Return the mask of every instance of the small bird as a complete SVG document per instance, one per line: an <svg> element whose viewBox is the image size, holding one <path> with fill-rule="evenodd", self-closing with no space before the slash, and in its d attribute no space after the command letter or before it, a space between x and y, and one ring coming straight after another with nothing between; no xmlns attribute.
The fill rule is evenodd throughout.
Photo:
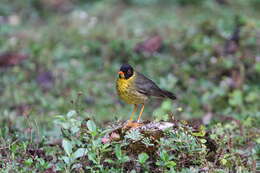
<svg viewBox="0 0 260 173"><path fill-rule="evenodd" d="M117 92L120 98L129 104L134 104L134 109L132 113L128 122L127 126L131 126L132 120L134 115L137 110L139 104L143 105L142 106L137 122L138 123L139 122L142 115L144 109L144 105L146 102L150 97L165 98L169 98L175 101L176 97L173 93L172 93L168 91L161 89L151 80L146 77L142 74L134 70L133 67L128 64L123 64L120 69L118 73L119 75L117 80L116 85Z"/></svg>

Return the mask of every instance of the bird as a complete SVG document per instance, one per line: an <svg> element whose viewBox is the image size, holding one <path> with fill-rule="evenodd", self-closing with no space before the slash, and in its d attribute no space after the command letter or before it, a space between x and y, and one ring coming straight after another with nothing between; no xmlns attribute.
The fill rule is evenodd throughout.
<svg viewBox="0 0 260 173"><path fill-rule="evenodd" d="M135 70L134 70L132 66L128 64L123 64L118 72L118 77L116 81L116 89L120 99L121 99L128 104L133 104L134 106L132 113L128 122L128 123L125 125L130 127L139 126L140 123L139 123L144 110L145 104L151 97L160 98L168 98L172 100L176 100L176 96L171 92L160 88L156 85L157 84L142 74ZM133 117L138 108L138 107L141 103L142 106L137 120L137 124L133 122Z"/></svg>

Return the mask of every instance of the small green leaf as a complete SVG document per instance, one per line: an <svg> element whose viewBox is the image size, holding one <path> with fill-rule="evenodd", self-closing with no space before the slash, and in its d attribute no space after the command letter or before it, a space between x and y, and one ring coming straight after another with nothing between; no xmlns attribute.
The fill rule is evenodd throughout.
<svg viewBox="0 0 260 173"><path fill-rule="evenodd" d="M260 138L257 138L255 139L256 143L260 144Z"/></svg>
<svg viewBox="0 0 260 173"><path fill-rule="evenodd" d="M121 149L119 145L116 145L115 150L115 152L117 159L121 159L122 155Z"/></svg>
<svg viewBox="0 0 260 173"><path fill-rule="evenodd" d="M176 166L176 162L172 161L168 161L166 164L166 165L168 168L175 167Z"/></svg>
<svg viewBox="0 0 260 173"><path fill-rule="evenodd" d="M122 163L126 162L130 160L128 156L123 156L121 160Z"/></svg>
<svg viewBox="0 0 260 173"><path fill-rule="evenodd" d="M78 163L79 164L73 164L73 167L72 165L71 170L77 170L81 168L82 168L82 164Z"/></svg>
<svg viewBox="0 0 260 173"><path fill-rule="evenodd" d="M85 156L87 153L87 149L85 148L80 148L78 149L74 152L72 156L74 160L81 157Z"/></svg>
<svg viewBox="0 0 260 173"><path fill-rule="evenodd" d="M253 102L258 99L258 93L253 91L252 92L248 92L250 93L246 96L245 100L248 102Z"/></svg>
<svg viewBox="0 0 260 173"><path fill-rule="evenodd" d="M144 153L142 153L138 155L138 159L139 163L144 164L147 160L149 158L148 154Z"/></svg>
<svg viewBox="0 0 260 173"><path fill-rule="evenodd" d="M244 126L249 127L251 127L254 121L255 120L251 117L248 117L242 122Z"/></svg>
<svg viewBox="0 0 260 173"><path fill-rule="evenodd" d="M66 118L70 118L75 115L76 115L76 111L74 110L72 110L68 112L66 116L68 117Z"/></svg>
<svg viewBox="0 0 260 173"><path fill-rule="evenodd" d="M17 145L11 145L11 147L10 148L13 153L15 153L17 149Z"/></svg>
<svg viewBox="0 0 260 173"><path fill-rule="evenodd" d="M157 161L156 164L158 166L163 166L164 164L164 162L162 161Z"/></svg>
<svg viewBox="0 0 260 173"><path fill-rule="evenodd" d="M227 164L227 160L223 158L223 159L220 160L220 161L222 165L226 165Z"/></svg>
<svg viewBox="0 0 260 173"><path fill-rule="evenodd" d="M65 121L65 116L63 115L58 115L54 117L57 118L53 121L56 123L59 123L59 121Z"/></svg>
<svg viewBox="0 0 260 173"><path fill-rule="evenodd" d="M239 106L243 104L243 96L241 91L240 90L236 90L232 92L229 99L229 104L233 106Z"/></svg>
<svg viewBox="0 0 260 173"><path fill-rule="evenodd" d="M232 68L234 66L234 62L230 59L225 58L224 60L223 58L223 66L228 69Z"/></svg>
<svg viewBox="0 0 260 173"><path fill-rule="evenodd" d="M170 100L165 100L162 104L162 106L161 106L163 110L171 110L172 104Z"/></svg>
<svg viewBox="0 0 260 173"><path fill-rule="evenodd" d="M205 133L202 131L198 132L193 132L192 135L194 136L201 137L205 136Z"/></svg>
<svg viewBox="0 0 260 173"><path fill-rule="evenodd" d="M112 164L114 163L114 161L110 159L105 159L105 162Z"/></svg>
<svg viewBox="0 0 260 173"><path fill-rule="evenodd" d="M132 169L130 173L135 173L137 172L133 169L133 171Z"/></svg>
<svg viewBox="0 0 260 173"><path fill-rule="evenodd" d="M67 129L71 128L70 127L70 123L66 122L65 122L61 124L62 128Z"/></svg>
<svg viewBox="0 0 260 173"><path fill-rule="evenodd" d="M32 158L30 158L26 160L25 159L24 164L27 166L31 166L33 162Z"/></svg>
<svg viewBox="0 0 260 173"><path fill-rule="evenodd" d="M260 72L260 62L259 62L255 64L255 69L259 74Z"/></svg>
<svg viewBox="0 0 260 173"><path fill-rule="evenodd" d="M88 154L88 159L92 161L93 163L97 164L98 162L96 160L96 154L93 152L89 153Z"/></svg>
<svg viewBox="0 0 260 173"><path fill-rule="evenodd" d="M192 135L195 136L201 137L205 136L206 132L205 130L205 126L201 125L199 128L199 132L193 132Z"/></svg>
<svg viewBox="0 0 260 173"><path fill-rule="evenodd" d="M138 141L139 140L143 137L141 133L137 130L133 130L135 129L128 131L125 136L125 138L128 138L134 141Z"/></svg>
<svg viewBox="0 0 260 173"><path fill-rule="evenodd" d="M205 139L200 139L200 142L204 144L208 141Z"/></svg>
<svg viewBox="0 0 260 173"><path fill-rule="evenodd" d="M66 164L70 164L70 160L71 161L69 157L65 156L63 156L62 159Z"/></svg>
<svg viewBox="0 0 260 173"><path fill-rule="evenodd" d="M73 145L72 145L71 141L67 140L68 139L63 139L62 144L63 149L65 150L66 154L70 156L70 155L72 152Z"/></svg>
<svg viewBox="0 0 260 173"><path fill-rule="evenodd" d="M165 162L169 160L170 157L169 156L167 152L163 150L164 151L160 152L160 159L161 157L162 161L166 161Z"/></svg>
<svg viewBox="0 0 260 173"><path fill-rule="evenodd" d="M81 129L79 127L74 126L70 128L72 129L70 129L74 135L76 133Z"/></svg>
<svg viewBox="0 0 260 173"><path fill-rule="evenodd" d="M95 123L91 120L90 119L87 123L87 125L88 129L92 132L96 132L96 127Z"/></svg>

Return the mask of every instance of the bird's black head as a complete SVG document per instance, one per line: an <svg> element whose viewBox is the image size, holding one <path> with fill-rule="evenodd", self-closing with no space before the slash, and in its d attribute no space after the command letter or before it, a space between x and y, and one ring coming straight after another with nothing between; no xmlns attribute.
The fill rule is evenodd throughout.
<svg viewBox="0 0 260 173"><path fill-rule="evenodd" d="M128 64L123 64L121 67L119 73L118 71L119 77L120 78L129 79L132 75L133 77L134 71L134 69Z"/></svg>

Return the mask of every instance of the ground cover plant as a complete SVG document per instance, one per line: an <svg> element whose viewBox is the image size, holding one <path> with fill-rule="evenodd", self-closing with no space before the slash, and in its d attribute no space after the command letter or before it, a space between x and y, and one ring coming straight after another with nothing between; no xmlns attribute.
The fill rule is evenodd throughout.
<svg viewBox="0 0 260 173"><path fill-rule="evenodd" d="M129 0L87 1L49 0L45 1L41 0L10 1L2 0L0 5L0 172L153 172L253 172L260 171L260 100L259 96L260 90L260 41L259 2L255 0L244 1L240 0L182 0L166 1L149 0L141 1ZM120 127L129 117L132 107L123 103L118 99L115 89L118 68L126 61L138 70L150 77L163 88L175 92L178 98L176 102L168 100L152 100L147 104L143 117L146 126L152 123L171 123L169 128L156 130L156 137L142 129L124 130Z"/></svg>

